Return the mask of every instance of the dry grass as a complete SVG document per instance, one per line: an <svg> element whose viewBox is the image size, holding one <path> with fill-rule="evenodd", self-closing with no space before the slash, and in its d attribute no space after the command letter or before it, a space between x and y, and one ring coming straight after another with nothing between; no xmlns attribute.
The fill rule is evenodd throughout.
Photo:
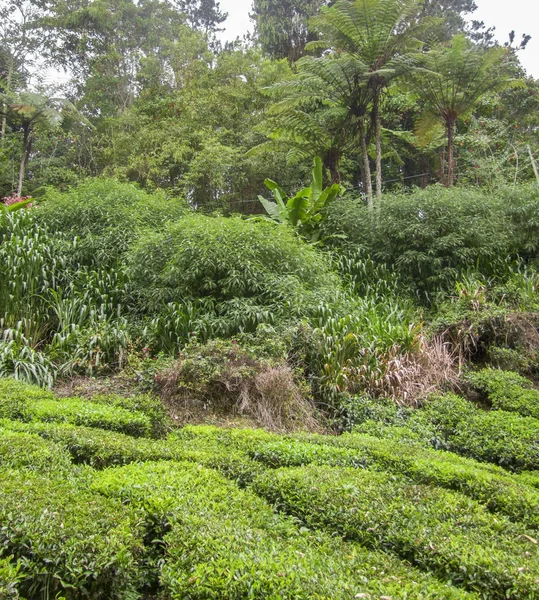
<svg viewBox="0 0 539 600"><path fill-rule="evenodd" d="M237 356L216 372L211 378L200 385L191 385L182 372L182 365L180 360L169 369L159 374L160 395L174 421L182 424L199 422L210 423L239 420L251 426L260 427L277 432L283 432L299 430L322 431L322 427L316 416L315 407L306 397L295 380L292 370L286 365L271 365L248 360L244 362L241 356Z"/></svg>
<svg viewBox="0 0 539 600"><path fill-rule="evenodd" d="M387 351L376 356L376 368L372 368L372 357L362 365L354 367L354 373L350 375L359 391L375 397L387 397L392 399L400 405L415 406L431 393L444 389L452 389L457 386L460 373L458 367L457 355L451 350L451 346L440 337L436 337L428 341L422 337L418 341L417 350L403 353L398 345Z"/></svg>

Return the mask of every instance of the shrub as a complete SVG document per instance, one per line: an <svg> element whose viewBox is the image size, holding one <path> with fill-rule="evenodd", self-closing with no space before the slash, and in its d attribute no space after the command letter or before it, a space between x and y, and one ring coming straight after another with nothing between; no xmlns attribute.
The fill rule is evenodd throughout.
<svg viewBox="0 0 539 600"><path fill-rule="evenodd" d="M525 484L532 486L539 489L539 471L530 471L528 472L523 472L518 476L519 480Z"/></svg>
<svg viewBox="0 0 539 600"><path fill-rule="evenodd" d="M10 431L37 435L46 440L50 440L66 448L75 463L88 465L97 469L124 465L136 462L145 462L165 460L190 461L218 470L227 476L242 483L252 480L254 476L263 470L262 465L250 459L248 455L237 447L232 449L208 437L204 438L181 437L171 436L170 440L152 440L141 438L136 438L116 432L64 424L44 423L25 423L3 420L0 426Z"/></svg>
<svg viewBox="0 0 539 600"><path fill-rule="evenodd" d="M314 248L297 238L290 229L267 222L244 221L239 218L216 218L194 215L168 225L163 231L148 232L132 249L129 256L129 269L136 293L147 310L161 309L166 303L182 300L198 301L207 313L214 313L212 326L216 335L229 335L239 331L254 331L259 323L272 323L276 316L291 318L301 316L313 303L316 292L328 295L338 289L338 280L330 272L327 262Z"/></svg>
<svg viewBox="0 0 539 600"><path fill-rule="evenodd" d="M134 515L118 501L109 499L80 488L76 480L44 477L23 472L4 470L0 472L0 518L2 525L0 532L0 544L3 556L12 556L21 563L20 594L25 597L64 597L70 600L87 599L132 599L140 583L136 561L140 551L140 542L137 538L137 524Z"/></svg>
<svg viewBox="0 0 539 600"><path fill-rule="evenodd" d="M410 596L425 598L455 598L459 596L457 591L407 568L386 556L368 552L358 547L341 543L322 534L298 529L291 519L277 515L260 499L206 469L187 464L160 463L149 465L137 465L105 471L96 477L92 489L144 508L146 516L146 525L152 535L163 540L164 557L160 580L166 598L223 598L236 599L249 597L264 598L353 598L363 594Z"/></svg>
<svg viewBox="0 0 539 600"><path fill-rule="evenodd" d="M151 421L145 414L127 410L118 406L111 406L77 398L65 398L63 399L43 400L31 406L29 413L31 419L44 422L58 422L112 430L135 436L149 436L151 432Z"/></svg>
<svg viewBox="0 0 539 600"><path fill-rule="evenodd" d="M123 465L131 462L174 459L178 456L179 449L169 449L162 441L150 440L143 438L136 438L116 432L61 423L45 423L41 422L21 423L3 420L0 425L9 430L35 434L46 440L50 440L64 446L69 452L76 463L87 464L98 469L110 466ZM184 458L180 453L179 457Z"/></svg>
<svg viewBox="0 0 539 600"><path fill-rule="evenodd" d="M520 415L533 417L539 420L539 390L531 389L531 382L514 372L491 369L485 369L478 372L469 374L468 379L473 385L486 394L489 402L493 409L519 413Z"/></svg>
<svg viewBox="0 0 539 600"><path fill-rule="evenodd" d="M36 211L38 220L43 223L53 232L61 232L79 240L71 258L86 265L114 264L128 249L140 226L160 227L169 220L177 220L189 212L185 202L175 199L167 199L165 195L160 193L150 194L138 189L134 185L122 183L111 179L89 179L64 193L51 188L45 194L40 201L40 206Z"/></svg>
<svg viewBox="0 0 539 600"><path fill-rule="evenodd" d="M492 345L487 350L487 358L490 365L499 369L521 373L527 373L533 370L533 364L529 357L523 349L518 350L510 348Z"/></svg>
<svg viewBox="0 0 539 600"><path fill-rule="evenodd" d="M264 473L253 482L253 489L279 508L300 519L311 527L322 527L372 548L382 548L393 552L432 572L441 579L493 598L528 598L539 592L539 571L534 544L526 534L526 530L500 517L489 514L483 507L459 494L437 488L412 484L407 478L365 470L307 466L299 469L281 469Z"/></svg>
<svg viewBox="0 0 539 600"><path fill-rule="evenodd" d="M150 420L152 437L159 438L164 436L171 426L171 422L166 409L160 399L150 394L139 394L127 397L115 394L99 394L93 395L89 398L92 403L107 405L121 408L133 413L133 412L144 415Z"/></svg>
<svg viewBox="0 0 539 600"><path fill-rule="evenodd" d="M439 290L451 290L462 273L475 269L487 275L504 272L508 253L516 248L512 238L513 233L505 221L505 202L494 196L487 196L480 191L432 186L425 190L418 190L406 195L385 196L377 219L373 221L366 207L359 202L349 201L345 204L337 202L330 207L323 234L327 235L344 234L348 236L348 243L363 246L367 254L377 262L395 269L403 283L413 292L417 291L424 298L433 298Z"/></svg>
<svg viewBox="0 0 539 600"><path fill-rule="evenodd" d="M20 596L17 589L19 582L23 576L20 572L21 562L14 563L12 556L5 558L0 558L0 598L8 600L19 600Z"/></svg>
<svg viewBox="0 0 539 600"><path fill-rule="evenodd" d="M40 473L68 471L72 466L70 456L62 444L58 444L29 433L12 431L0 429L0 464L1 468L26 469Z"/></svg>
<svg viewBox="0 0 539 600"><path fill-rule="evenodd" d="M162 398L178 420L191 413L198 414L206 412L244 415L254 420L257 424L276 430L284 430L301 427L317 428L313 405L304 397L304 391L297 384L290 368L285 363L276 363L271 360L261 360L234 341L213 340L205 344L192 343L184 348L179 359L164 371L156 374L155 378Z"/></svg>
<svg viewBox="0 0 539 600"><path fill-rule="evenodd" d="M416 431L432 444L481 461L492 462L514 471L538 469L539 464L539 420L500 410L488 412L483 411L464 399L449 393L448 395L434 398L427 403L423 409L411 414L406 425Z"/></svg>
<svg viewBox="0 0 539 600"><path fill-rule="evenodd" d="M427 449L420 446L354 434L335 437L321 436L303 436L260 443L248 453L255 459L273 468L299 466L309 464L368 468L407 476L417 483L456 490L485 505L490 511L504 514L514 521L522 523L531 528L539 529L539 494L515 477L498 467L483 464L446 452Z"/></svg>
<svg viewBox="0 0 539 600"><path fill-rule="evenodd" d="M0 378L0 418L27 420L30 415L30 408L37 402L45 400L53 400L54 396L52 392L44 390L36 385L29 385L23 382L10 378Z"/></svg>

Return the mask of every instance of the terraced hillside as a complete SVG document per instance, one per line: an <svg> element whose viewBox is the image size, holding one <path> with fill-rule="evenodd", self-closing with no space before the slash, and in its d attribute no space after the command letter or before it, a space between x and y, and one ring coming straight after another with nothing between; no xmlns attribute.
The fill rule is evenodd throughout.
<svg viewBox="0 0 539 600"><path fill-rule="evenodd" d="M160 404L148 397L99 396L91 400L56 398L52 393L8 379L0 379L0 598L130 599L224 599L249 598L332 599L377 598L381 599L539 598L539 420L535 419L534 395L528 390L529 402L514 390L505 401L488 377L486 393L495 396L498 410L484 412L466 400L450 395L431 400L422 409L396 412L393 421L364 423L358 432L337 437L310 434L278 435L256 430L192 426L172 431Z"/></svg>

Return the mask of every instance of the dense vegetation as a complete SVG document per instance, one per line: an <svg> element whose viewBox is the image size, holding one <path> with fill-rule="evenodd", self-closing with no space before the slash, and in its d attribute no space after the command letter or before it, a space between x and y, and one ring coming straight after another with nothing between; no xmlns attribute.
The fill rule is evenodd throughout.
<svg viewBox="0 0 539 600"><path fill-rule="evenodd" d="M517 58L528 42L495 44L490 30L463 18L475 9L472 1L355 0L253 1L254 37L223 46L216 35L225 18L216 1L96 0L89 2L17 0L0 9L0 419L0 599L133 599L539 598L539 174L536 162L539 95L536 80L525 75ZM68 84L52 90L39 79L40 60L67 70Z"/></svg>

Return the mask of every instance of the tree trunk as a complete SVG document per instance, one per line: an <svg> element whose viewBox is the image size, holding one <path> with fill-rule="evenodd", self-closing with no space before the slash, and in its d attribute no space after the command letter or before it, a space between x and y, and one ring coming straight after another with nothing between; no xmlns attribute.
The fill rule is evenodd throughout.
<svg viewBox="0 0 539 600"><path fill-rule="evenodd" d="M341 157L340 153L336 148L332 148L325 154L324 161L324 167L329 171L331 180L329 185L336 184L340 184L341 180L340 169L339 171Z"/></svg>
<svg viewBox="0 0 539 600"><path fill-rule="evenodd" d="M2 105L2 120L0 134L1 139L3 144L5 140L7 120L7 104L4 102ZM5 88L6 94L10 92L13 70L12 60L9 62L8 72L6 80L6 90Z"/></svg>
<svg viewBox="0 0 539 600"><path fill-rule="evenodd" d="M447 183L447 187L453 186L454 182L454 135L455 121L450 119L447 123L448 154L448 164Z"/></svg>
<svg viewBox="0 0 539 600"><path fill-rule="evenodd" d="M364 117L360 117L359 122L360 142L360 146L362 157L362 163L364 191L367 197L369 210L373 210L374 206L373 199L373 193L371 175L369 160L367 150L366 135Z"/></svg>
<svg viewBox="0 0 539 600"><path fill-rule="evenodd" d="M22 189L26 167L26 165L31 149L31 136L30 125L25 125L23 132L23 146L20 163L19 176L17 192L17 196L21 197L22 193Z"/></svg>
<svg viewBox="0 0 539 600"><path fill-rule="evenodd" d="M380 91L376 89L373 99L373 118L375 126L376 163L376 195L377 207L380 208L382 195L382 137L381 126L380 103Z"/></svg>

